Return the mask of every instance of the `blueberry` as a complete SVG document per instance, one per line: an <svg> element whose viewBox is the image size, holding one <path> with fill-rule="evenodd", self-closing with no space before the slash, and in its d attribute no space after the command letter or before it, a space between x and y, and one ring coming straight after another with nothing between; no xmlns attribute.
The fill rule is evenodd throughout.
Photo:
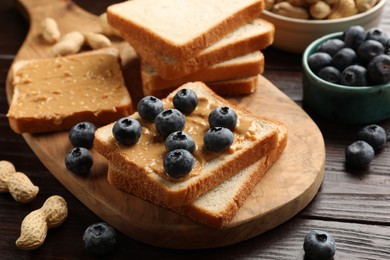
<svg viewBox="0 0 390 260"><path fill-rule="evenodd" d="M168 109L158 114L155 120L155 125L157 132L165 138L170 134L176 131L182 131L185 125L185 119L183 115L179 110L175 109Z"/></svg>
<svg viewBox="0 0 390 260"><path fill-rule="evenodd" d="M330 64L332 60L332 55L331 57L328 53L322 52L317 52L312 54L311 54L308 59L308 63L309 67L315 75L316 74L317 74L320 69Z"/></svg>
<svg viewBox="0 0 390 260"><path fill-rule="evenodd" d="M329 82L336 84L338 84L340 80L340 75L341 75L340 71L336 68L332 66L326 66L318 72L318 76L323 79Z"/></svg>
<svg viewBox="0 0 390 260"><path fill-rule="evenodd" d="M167 138L165 142L165 146L168 151L171 151L177 149L183 149L187 150L192 153L195 149L195 143L193 139L190 135L185 132L180 131L176 131L176 132L171 133Z"/></svg>
<svg viewBox="0 0 390 260"><path fill-rule="evenodd" d="M76 147L70 150L65 158L65 165L67 169L75 174L82 176L82 175L86 175L90 170L93 164L93 160L92 155L88 149L81 147Z"/></svg>
<svg viewBox="0 0 390 260"><path fill-rule="evenodd" d="M117 239L117 235L115 230L110 226L103 222L99 222L101 223L96 223L89 226L85 231L83 235L83 240L85 249L89 252L95 255L103 255L108 253L112 251L116 245Z"/></svg>
<svg viewBox="0 0 390 260"><path fill-rule="evenodd" d="M180 111L185 114L188 114L195 110L197 106L198 102L198 98L195 92L189 89L181 89L174 95L173 99L173 103L174 107Z"/></svg>
<svg viewBox="0 0 390 260"><path fill-rule="evenodd" d="M345 151L345 157L347 165L358 168L362 168L367 166L370 164L374 157L375 153L373 147L366 142L361 140L359 140L354 142L348 146L347 147Z"/></svg>
<svg viewBox="0 0 390 260"><path fill-rule="evenodd" d="M224 106L220 107L218 107L212 110L209 115L208 118L209 123L211 127L218 127L218 126L227 128L232 131L233 131L236 126L237 122L237 116L236 112L232 109L228 107Z"/></svg>
<svg viewBox="0 0 390 260"><path fill-rule="evenodd" d="M119 144L128 145L134 144L138 142L138 141L141 136L142 129L140 123L136 119L129 117L124 117L116 121L112 129L112 132L115 138Z"/></svg>
<svg viewBox="0 0 390 260"><path fill-rule="evenodd" d="M385 49L384 54L389 55L390 55L390 38L385 45L385 47L384 45Z"/></svg>
<svg viewBox="0 0 390 260"><path fill-rule="evenodd" d="M343 48L334 55L331 62L331 65L335 67L341 71L345 69L347 67L356 63L357 59L357 55L355 51L353 49L349 48Z"/></svg>
<svg viewBox="0 0 390 260"><path fill-rule="evenodd" d="M378 150L382 148L385 144L387 140L387 134L385 130L385 129L378 125L372 124L364 127L359 130L357 136L359 140L362 140L366 142L372 146L375 150Z"/></svg>
<svg viewBox="0 0 390 260"><path fill-rule="evenodd" d="M194 165L194 158L192 154L188 151L184 149L177 149L169 152L164 156L163 165L166 172L168 176L175 178L181 178L187 176L191 171Z"/></svg>
<svg viewBox="0 0 390 260"><path fill-rule="evenodd" d="M334 39L330 39L322 43L318 48L318 52L323 52L327 53L331 56L332 56L340 50L345 47L345 43L343 40L336 38Z"/></svg>
<svg viewBox="0 0 390 260"><path fill-rule="evenodd" d="M140 100L137 106L137 109L140 116L142 118L149 121L153 121L158 114L164 110L163 104L161 100L153 96L146 96Z"/></svg>
<svg viewBox="0 0 390 260"><path fill-rule="evenodd" d="M358 47L357 51L358 59L364 64L366 64L375 57L379 55L384 53L384 47L380 42L373 40L366 40Z"/></svg>
<svg viewBox="0 0 390 260"><path fill-rule="evenodd" d="M356 50L359 46L366 38L366 33L365 28L359 25L354 25L356 26L352 26L345 30L343 34L343 41L345 42L345 46Z"/></svg>
<svg viewBox="0 0 390 260"><path fill-rule="evenodd" d="M368 75L370 82L374 85L381 84L385 84L389 82L390 82L390 56L388 55L383 54L377 56L371 60L367 67Z"/></svg>
<svg viewBox="0 0 390 260"><path fill-rule="evenodd" d="M310 230L308 234L305 236L304 243L305 258L316 260L327 260L332 259L335 254L336 248L335 240L333 239L332 235L325 231L319 230Z"/></svg>
<svg viewBox="0 0 390 260"><path fill-rule="evenodd" d="M205 133L203 142L207 149L211 151L217 152L221 152L227 149L233 143L234 139L233 133L227 128L221 127L212 127Z"/></svg>
<svg viewBox="0 0 390 260"><path fill-rule="evenodd" d="M366 40L374 40L379 42L383 45L386 45L388 40L389 40L389 36L387 34L383 29L374 27L374 28L369 29L366 34Z"/></svg>
<svg viewBox="0 0 390 260"><path fill-rule="evenodd" d="M96 126L93 124L89 122L80 122L72 127L70 130L69 135L69 139L72 145L76 147L83 147L87 149L88 149L92 148L94 140L95 130L96 132Z"/></svg>
<svg viewBox="0 0 390 260"><path fill-rule="evenodd" d="M367 70L365 67L358 65L351 65L344 69L341 74L340 80L340 84L347 86L367 86Z"/></svg>

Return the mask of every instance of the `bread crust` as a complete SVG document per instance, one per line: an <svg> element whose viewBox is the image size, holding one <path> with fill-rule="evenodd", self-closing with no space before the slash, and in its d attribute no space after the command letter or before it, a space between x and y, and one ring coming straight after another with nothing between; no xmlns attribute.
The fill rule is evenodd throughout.
<svg viewBox="0 0 390 260"><path fill-rule="evenodd" d="M216 94L202 82L184 84L181 88L190 88L200 94L200 91L216 104L223 104L232 108L238 113L239 117L243 117L256 122L261 125L263 131L260 136L254 141L250 141L250 145L242 149L238 150L232 155L225 154L221 157L217 157L217 166L212 170L205 172L194 172L187 180L179 181L153 173L147 172L146 169L138 166L136 156L131 159L131 155L123 151L116 143L111 134L112 124L106 126L98 129L95 134L95 139L94 148L114 165L127 173L120 178L108 178L109 182L115 186L126 191L130 191L137 188L134 183L141 183L142 187L139 193L143 192L145 196L150 196L147 194L153 193L155 197L150 200L156 199L155 203L172 207L186 205L190 203L202 194L218 185L238 172L242 169L254 163L264 155L277 146L278 142L277 128L279 123L269 119L248 112L231 104ZM172 100L174 93L168 96L168 100ZM211 161L207 161L207 165L210 165ZM136 181L132 182L135 177Z"/></svg>
<svg viewBox="0 0 390 260"><path fill-rule="evenodd" d="M186 60L180 61L170 61L161 54L161 50L152 48L153 45L146 45L139 42L133 35L123 34L123 38L136 50L142 62L148 63L159 73L160 77L168 80L172 80L180 78L192 73L220 62L235 58L258 50L262 50L269 46L273 43L275 30L274 25L263 19L255 19L251 24L252 30L258 28L255 34L251 33L247 35L243 32L232 34L223 39L206 49ZM238 31L243 29L241 27Z"/></svg>
<svg viewBox="0 0 390 260"><path fill-rule="evenodd" d="M107 19L111 26L117 29L122 34L126 34L131 35L141 43L148 46L155 46L156 49L160 49L164 54L177 60L182 61L194 56L201 51L214 43L224 36L259 16L264 9L265 5L263 0L247 0L238 9L236 4L231 9L225 8L227 4L224 0L213 1L212 7L216 8L210 10L211 5L208 0L186 0L180 3L190 6L185 9L191 12L181 13L177 8L178 2L173 0L165 1L157 1L134 0L112 5L107 8ZM215 17L215 21L207 21L201 29L179 42L166 30L162 32L158 30L160 26L155 26L149 19L150 13L157 9L162 10L162 8L170 8L169 15L164 16L165 27L172 27L177 31L180 25L174 23L172 16L185 15L186 28L186 32L192 31L190 26L197 23L196 28L199 24L198 15L207 12L219 13L220 15ZM197 9L190 10L191 4ZM136 13L139 19L135 19L134 14ZM158 10L152 14L159 15ZM138 16L144 14L144 16L139 18Z"/></svg>
<svg viewBox="0 0 390 260"><path fill-rule="evenodd" d="M232 96L247 95L252 93L256 91L258 80L258 76L251 76L253 77L238 78L226 80L209 82L206 82L207 86L211 88L216 94L223 96ZM161 98L166 96L170 93L176 89L176 86L168 88L160 89L155 89L151 90L146 88L143 88L144 95L152 95Z"/></svg>
<svg viewBox="0 0 390 260"><path fill-rule="evenodd" d="M177 87L187 82L197 81L210 82L229 80L233 79L251 77L256 76L263 73L264 69L264 57L263 52L257 51L252 53L219 63L206 68L183 77L176 80L166 80L160 77L160 76L149 64L141 64L141 76L143 89L151 90L151 91L159 89ZM209 87L214 88L208 84Z"/></svg>

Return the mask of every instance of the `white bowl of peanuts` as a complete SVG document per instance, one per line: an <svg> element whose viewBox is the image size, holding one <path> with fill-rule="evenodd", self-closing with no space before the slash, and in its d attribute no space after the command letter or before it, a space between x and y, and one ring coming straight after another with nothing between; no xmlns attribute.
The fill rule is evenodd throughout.
<svg viewBox="0 0 390 260"><path fill-rule="evenodd" d="M274 24L275 28L275 36L273 46L279 49L296 53L303 53L307 46L315 40L323 36L334 32L343 31L353 25L361 25L366 29L374 27L378 25L387 0L284 0L265 0L266 9L260 17Z"/></svg>

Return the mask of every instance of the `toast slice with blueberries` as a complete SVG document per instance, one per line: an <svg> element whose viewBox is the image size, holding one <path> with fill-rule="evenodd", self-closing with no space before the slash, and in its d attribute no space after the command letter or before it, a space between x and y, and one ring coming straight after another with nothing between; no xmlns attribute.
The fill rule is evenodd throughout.
<svg viewBox="0 0 390 260"><path fill-rule="evenodd" d="M287 140L288 136L287 129L284 125L278 125L278 143L277 147L264 156L257 162L242 170L219 185L205 193L190 204L185 206L170 208L169 209L181 215L189 218L194 221L215 229L221 229L228 225L245 202L261 179L267 172L279 159L287 145ZM129 174L109 163L108 175L109 179L121 179L123 175ZM133 185L134 189L128 192L142 199L148 200L150 198L144 196L144 192L141 191L143 185ZM133 181L137 181L136 177Z"/></svg>
<svg viewBox="0 0 390 260"><path fill-rule="evenodd" d="M130 193L135 189L140 189L143 198L147 199L156 204L172 208L189 204L209 190L215 187L268 154L279 145L278 129L282 123L251 113L232 104L215 93L202 82L190 82L181 86L162 100L152 97L145 97L146 102L138 104L138 111L132 115L97 129L95 134L94 149L106 158L110 164L123 171L123 175L108 176L109 182L118 188ZM193 140L191 153L186 149L172 149L168 151L167 140L171 133L178 134L177 140L183 139L185 142ZM196 97L197 102L176 102L182 96ZM134 134L121 136L121 129L131 129L135 127ZM137 137L136 140L123 140L131 137ZM181 138L187 134L192 138ZM210 112L214 114L209 121Z"/></svg>

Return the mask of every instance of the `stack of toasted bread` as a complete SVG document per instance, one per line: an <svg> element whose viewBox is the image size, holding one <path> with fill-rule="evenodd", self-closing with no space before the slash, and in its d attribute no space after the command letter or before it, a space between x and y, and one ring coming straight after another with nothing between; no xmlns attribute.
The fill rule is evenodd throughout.
<svg viewBox="0 0 390 260"><path fill-rule="evenodd" d="M265 5L263 0L245 0L235 1L213 0L164 0L160 1L148 0L133 0L109 6L107 10L107 19L111 26L119 31L122 36L137 52L141 61L141 75L144 94L161 97L165 96L177 87L186 82L199 80L204 82L220 95L236 95L252 93L256 89L258 76L264 69L264 57L261 51L272 43L274 38L274 26L270 23L257 17L262 13Z"/></svg>
<svg viewBox="0 0 390 260"><path fill-rule="evenodd" d="M137 143L132 145L121 145L115 138L113 131L114 122L98 129L95 134L94 148L107 159L109 164L108 181L116 187L159 206L164 207L212 228L222 228L229 224L232 219L265 173L277 160L287 145L287 130L284 124L254 114L235 106L215 93L202 82L189 82L179 87L162 100L165 109L174 108L173 99L177 92L183 89L190 90L196 93L199 101L195 110L189 114L185 114L185 126L183 130L194 138L196 147L193 153L195 160L194 167L188 175L180 178L172 177L165 172L163 165L163 158L166 153L165 144L165 138L158 133L153 122L143 119L137 112L130 116L138 120L142 127L141 137ZM229 148L221 152L214 152L207 149L203 142L203 137L209 127L208 116L213 109L226 106L234 110L237 114L237 124L233 132L234 140Z"/></svg>

